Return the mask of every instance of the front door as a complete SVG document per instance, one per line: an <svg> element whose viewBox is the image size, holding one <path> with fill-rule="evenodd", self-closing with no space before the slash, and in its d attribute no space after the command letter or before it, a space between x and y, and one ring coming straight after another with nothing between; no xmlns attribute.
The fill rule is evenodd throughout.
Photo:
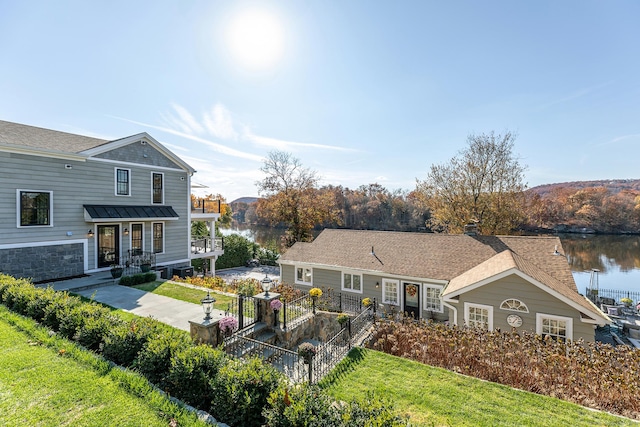
<svg viewBox="0 0 640 427"><path fill-rule="evenodd" d="M108 267L114 264L119 264L120 251L119 230L119 225L98 225L97 229L98 243L98 268L104 267Z"/></svg>
<svg viewBox="0 0 640 427"><path fill-rule="evenodd" d="M404 311L406 315L414 318L415 319L419 319L419 300L420 288L418 284L404 282Z"/></svg>

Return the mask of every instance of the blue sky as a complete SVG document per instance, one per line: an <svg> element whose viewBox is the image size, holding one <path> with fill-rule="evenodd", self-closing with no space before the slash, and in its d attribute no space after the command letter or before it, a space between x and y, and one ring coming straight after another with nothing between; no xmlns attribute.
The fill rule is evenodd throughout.
<svg viewBox="0 0 640 427"><path fill-rule="evenodd" d="M0 119L109 139L147 132L197 169L193 181L207 185L206 193L221 193L230 201L238 197L257 195L256 181L260 180L262 160L270 150L288 151L322 176L321 183L351 187L377 182L390 189L414 189L416 178L424 180L432 164L445 162L464 148L469 133L514 131L518 134L515 151L525 166L528 186L578 180L640 178L640 24L640 3L635 1L314 1L42 1L0 0Z"/></svg>

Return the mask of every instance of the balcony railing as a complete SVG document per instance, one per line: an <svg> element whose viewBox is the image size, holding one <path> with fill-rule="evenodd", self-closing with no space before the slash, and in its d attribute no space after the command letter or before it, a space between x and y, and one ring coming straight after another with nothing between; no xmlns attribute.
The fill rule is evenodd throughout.
<svg viewBox="0 0 640 427"><path fill-rule="evenodd" d="M206 238L192 237L191 246L191 254L202 254L216 251L220 251L224 249L224 241L222 237L210 238Z"/></svg>
<svg viewBox="0 0 640 427"><path fill-rule="evenodd" d="M217 213L220 214L221 212L221 200L201 199L192 199L191 204L191 212L197 214Z"/></svg>

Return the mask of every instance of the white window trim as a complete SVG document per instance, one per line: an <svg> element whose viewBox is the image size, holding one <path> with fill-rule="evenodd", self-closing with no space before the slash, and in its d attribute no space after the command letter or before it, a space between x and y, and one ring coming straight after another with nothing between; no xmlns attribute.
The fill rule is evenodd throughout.
<svg viewBox="0 0 640 427"><path fill-rule="evenodd" d="M154 205L164 205L165 203L165 186L166 182L165 181L165 177L163 172L152 171L151 174L151 204ZM153 199L154 199L154 179L153 179L155 174L158 174L162 176L162 199L161 203L155 203Z"/></svg>
<svg viewBox="0 0 640 427"><path fill-rule="evenodd" d="M166 237L166 227L164 222L152 222L151 229L151 252L155 253L156 255L160 254L164 254L166 249L165 241ZM154 232L154 225L157 224L162 224L162 231L163 229L162 238L162 251L160 252L155 252L155 248L154 243L155 239Z"/></svg>
<svg viewBox="0 0 640 427"><path fill-rule="evenodd" d="M34 228L42 228L46 227L50 228L54 226L53 201L53 191L47 190L16 189L16 224L17 228L23 228L27 229ZM45 193L49 193L49 225L21 225L21 213L22 209L21 204L21 192Z"/></svg>
<svg viewBox="0 0 640 427"><path fill-rule="evenodd" d="M361 294L363 293L364 284L363 281L363 274L361 273L345 270L347 271L341 271L341 290L348 292L356 293ZM344 275L349 273L352 277L352 284L353 282L353 276L359 276L360 278L360 290L356 290L348 288L345 288L344 283Z"/></svg>
<svg viewBox="0 0 640 427"><path fill-rule="evenodd" d="M145 230L144 223L138 222L134 222L136 223L130 223L129 226L130 227L129 234L129 248L132 249L133 231L133 226L139 224L142 226L141 240L142 246L141 250L144 252L145 250ZM163 231L163 237L164 235L164 229Z"/></svg>
<svg viewBox="0 0 640 427"><path fill-rule="evenodd" d="M299 265L295 265L294 268L294 283L296 284L308 286L312 286L313 282L313 269L310 267L303 266ZM298 280L298 274L297 276L298 269L309 270L310 274L310 280L309 282L303 281ZM303 273L303 277L305 276Z"/></svg>
<svg viewBox="0 0 640 427"><path fill-rule="evenodd" d="M499 306L501 310L511 311L523 313L529 313L528 307L521 300L514 298L508 298L501 302L500 306ZM516 301L518 301L524 309L522 310L503 307L503 306L506 302L511 300Z"/></svg>
<svg viewBox="0 0 640 427"><path fill-rule="evenodd" d="M567 340L573 340L573 318L562 316L548 314L542 313L536 313L536 334L542 336L542 323L544 319L556 320L565 321L566 323Z"/></svg>
<svg viewBox="0 0 640 427"><path fill-rule="evenodd" d="M442 293L444 287L441 285L436 285L428 283L422 283L423 303L423 310L428 311L440 313L444 313L444 308L443 304ZM427 288L438 289L440 292L439 301L440 299L440 310L433 310L428 308L427 299Z"/></svg>
<svg viewBox="0 0 640 427"><path fill-rule="evenodd" d="M464 304L464 321L465 325L469 326L469 309L473 307L474 308L488 309L488 330L491 331L493 330L493 306L466 302Z"/></svg>
<svg viewBox="0 0 640 427"><path fill-rule="evenodd" d="M400 281L398 280L386 279L382 279L382 290L381 299L382 303L391 305L400 306ZM386 293L386 288L388 284L394 284L396 287L396 302L392 302L385 299Z"/></svg>
<svg viewBox="0 0 640 427"><path fill-rule="evenodd" d="M114 195L118 197L131 197L132 195L132 176L131 169L127 168L119 167L114 167ZM118 194L118 170L123 170L128 171L128 194L124 195L125 194Z"/></svg>

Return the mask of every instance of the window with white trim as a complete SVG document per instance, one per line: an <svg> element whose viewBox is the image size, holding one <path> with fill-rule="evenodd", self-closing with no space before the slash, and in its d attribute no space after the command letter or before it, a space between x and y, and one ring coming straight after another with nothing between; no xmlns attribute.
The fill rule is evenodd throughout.
<svg viewBox="0 0 640 427"><path fill-rule="evenodd" d="M296 267L296 271L295 282L297 284L308 285L312 285L312 269L309 267Z"/></svg>
<svg viewBox="0 0 640 427"><path fill-rule="evenodd" d="M560 340L562 341L571 340L573 336L573 319L568 317L538 313L536 315L536 333L544 337L548 335L555 340Z"/></svg>
<svg viewBox="0 0 640 427"><path fill-rule="evenodd" d="M527 306L519 300L515 299L508 299L504 301L500 304L500 309L512 311L516 311L528 313L529 311Z"/></svg>
<svg viewBox="0 0 640 427"><path fill-rule="evenodd" d="M383 279L382 282L382 302L386 304L399 305L399 294L400 290L399 281L395 280Z"/></svg>
<svg viewBox="0 0 640 427"><path fill-rule="evenodd" d="M362 275L353 273L343 272L342 277L342 290L351 291L355 292L362 293Z"/></svg>
<svg viewBox="0 0 640 427"><path fill-rule="evenodd" d="M17 190L18 216L18 227L45 226L52 226L52 220L53 198L52 191Z"/></svg>
<svg viewBox="0 0 640 427"><path fill-rule="evenodd" d="M424 298L423 305L423 309L427 311L439 312L443 312L442 300L441 299L441 294L443 287L434 285L424 284L423 289L423 294Z"/></svg>
<svg viewBox="0 0 640 427"><path fill-rule="evenodd" d="M155 253L164 253L164 223L152 223L152 227L153 251Z"/></svg>
<svg viewBox="0 0 640 427"><path fill-rule="evenodd" d="M164 204L164 196L163 175L162 173L152 172L152 204Z"/></svg>
<svg viewBox="0 0 640 427"><path fill-rule="evenodd" d="M130 169L115 168L115 194L118 196L130 196L131 194L130 190L131 186L130 177L131 177L131 173Z"/></svg>
<svg viewBox="0 0 640 427"><path fill-rule="evenodd" d="M493 330L493 306L484 305L465 302L464 307L465 310L464 315L465 324L469 327L471 327L489 330Z"/></svg>
<svg viewBox="0 0 640 427"><path fill-rule="evenodd" d="M130 235L131 241L131 250L133 255L141 254L143 250L143 243L144 239L143 232L143 223L131 223L131 231Z"/></svg>

